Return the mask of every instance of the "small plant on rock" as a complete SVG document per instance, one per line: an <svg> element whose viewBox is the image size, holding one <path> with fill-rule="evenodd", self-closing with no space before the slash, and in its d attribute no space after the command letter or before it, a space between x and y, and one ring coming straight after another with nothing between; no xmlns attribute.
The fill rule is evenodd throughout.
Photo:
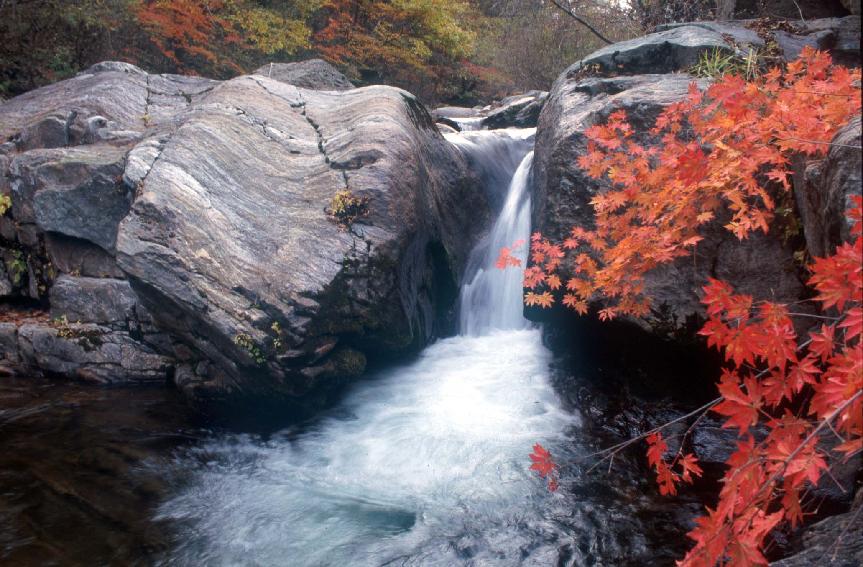
<svg viewBox="0 0 863 567"><path fill-rule="evenodd" d="M0 216L4 215L12 206L11 198L7 195L3 194L5 195L0 195Z"/></svg>
<svg viewBox="0 0 863 567"><path fill-rule="evenodd" d="M336 193L325 212L341 227L347 229L359 218L367 216L369 212L368 204L370 200L366 197L358 197L354 195L348 190L343 190Z"/></svg>
<svg viewBox="0 0 863 567"><path fill-rule="evenodd" d="M234 337L234 343L248 352L252 359L259 365L263 364L267 360L259 347L255 343L252 337L245 333L240 333Z"/></svg>

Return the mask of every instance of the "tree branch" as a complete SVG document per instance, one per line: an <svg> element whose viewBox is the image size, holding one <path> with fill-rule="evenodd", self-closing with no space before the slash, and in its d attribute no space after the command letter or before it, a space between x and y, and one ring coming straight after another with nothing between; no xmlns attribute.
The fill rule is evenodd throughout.
<svg viewBox="0 0 863 567"><path fill-rule="evenodd" d="M551 0L552 4L553 4L568 15L573 18L587 28L602 41L608 44L614 43L603 35L589 23L573 11L569 6L565 6L560 0Z"/></svg>

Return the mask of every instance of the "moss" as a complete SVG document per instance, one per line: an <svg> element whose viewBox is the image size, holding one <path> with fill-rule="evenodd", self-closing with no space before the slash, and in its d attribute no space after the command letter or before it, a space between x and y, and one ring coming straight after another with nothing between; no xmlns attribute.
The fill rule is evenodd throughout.
<svg viewBox="0 0 863 567"><path fill-rule="evenodd" d="M367 197L360 197L354 196L349 190L344 190L336 193L325 212L341 227L345 229L349 228L357 219L369 215L369 210L368 206L369 200Z"/></svg>

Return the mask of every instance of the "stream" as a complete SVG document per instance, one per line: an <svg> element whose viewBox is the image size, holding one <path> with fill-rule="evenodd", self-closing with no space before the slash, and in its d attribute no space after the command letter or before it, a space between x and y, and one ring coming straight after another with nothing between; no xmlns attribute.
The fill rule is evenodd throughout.
<svg viewBox="0 0 863 567"><path fill-rule="evenodd" d="M551 353L543 346L540 332L521 316L521 271L493 268L499 248L530 237L530 197L527 190L532 158L533 129L448 134L483 175L501 212L488 235L472 254L460 296L460 334L434 342L414 359L354 383L337 406L311 422L266 435L213 430L194 422L165 391L143 396L120 389L82 395L70 386L6 382L0 419L5 454L0 457L0 517L3 523L0 564L70 564L360 566L405 565L643 565L654 553L646 525L678 521L650 508L637 479L569 481L554 494L528 469L531 446L540 441L563 463L586 451L577 412L566 410L551 384Z"/></svg>

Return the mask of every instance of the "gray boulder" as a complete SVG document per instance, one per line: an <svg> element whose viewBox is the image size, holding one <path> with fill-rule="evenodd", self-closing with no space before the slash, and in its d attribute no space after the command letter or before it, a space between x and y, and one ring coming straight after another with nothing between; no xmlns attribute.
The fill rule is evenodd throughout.
<svg viewBox="0 0 863 567"><path fill-rule="evenodd" d="M466 131L483 129L524 128L536 127L540 113L548 95L546 91L530 91L526 93L510 96L485 107L470 108L450 106L440 107L432 111L432 116L437 123L443 124L457 131Z"/></svg>
<svg viewBox="0 0 863 567"><path fill-rule="evenodd" d="M802 222L808 250L813 256L823 257L832 253L837 245L850 239L851 224L848 213L852 205L852 196L861 195L863 188L861 153L861 120L858 116L837 134L826 159L806 164L802 160L798 163L795 184L795 195Z"/></svg>
<svg viewBox="0 0 863 567"><path fill-rule="evenodd" d="M648 132L664 107L685 97L692 77L680 74L558 80L540 118L536 144L533 179L536 202L533 227L549 237L560 241L573 226L592 227L593 211L590 201L594 195L607 189L607 181L592 179L577 164L577 157L587 152L585 130L595 124L604 122L612 111L624 109L642 144L658 144ZM688 327L693 318L703 315L698 293L709 276L726 278L742 292L765 297L779 297L789 300L798 300L803 292L793 261L793 250L778 239L755 235L741 243L729 232L716 225L697 248L695 258L687 258L649 273L646 279L646 292L652 302L655 312L636 321L641 326L659 334L676 333Z"/></svg>
<svg viewBox="0 0 863 567"><path fill-rule="evenodd" d="M704 52L718 49L727 52L734 52L733 46L719 32L709 28L695 25L684 25L664 30L631 40L609 45L594 52L572 66L566 73L572 75L582 72L610 74L668 73L687 69L697 63L700 55ZM756 40L758 35L753 34Z"/></svg>
<svg viewBox="0 0 863 567"><path fill-rule="evenodd" d="M313 90L344 91L355 88L345 75L340 72L332 65L321 59L312 59L304 61L288 63L270 63L259 68L254 73L301 88Z"/></svg>
<svg viewBox="0 0 863 567"><path fill-rule="evenodd" d="M782 56L788 60L796 58L804 46L831 51L837 62L847 65L859 66L859 43L860 16L848 16L844 18L822 18L795 24L793 32L784 29L764 30L759 20L728 22L695 22L660 25L655 33L604 47L572 65L564 74L571 79L589 74L612 75L633 75L649 73L669 73L687 70L697 63L703 53L718 50L731 54L746 55L751 50L764 53L774 41Z"/></svg>
<svg viewBox="0 0 863 567"><path fill-rule="evenodd" d="M814 565L829 567L857 567L863 563L863 521L861 521L861 508L863 501L859 493L855 504L849 512L826 518L805 529L800 539L797 552L781 560L771 563L771 567L808 567Z"/></svg>
<svg viewBox="0 0 863 567"><path fill-rule="evenodd" d="M390 87L371 87L341 92L306 91L263 76L236 78L217 87L161 148L157 158L139 186L140 195L119 228L117 260L159 326L193 346L216 365L209 375L184 381L182 387L196 397L228 391L236 395L298 395L315 387L320 381L362 371L365 351L402 351L422 345L433 335L437 309L445 308L441 295L452 289L482 223L485 206L460 157L437 132L428 114L410 94ZM346 230L327 218L325 211L338 190L368 201L368 214Z"/></svg>
<svg viewBox="0 0 863 567"><path fill-rule="evenodd" d="M149 75L133 66L111 62L97 65L73 79L32 92L0 105L4 134L12 141L0 147L0 178L15 203L10 214L0 220L0 253L11 293L48 299L54 324L44 315L16 328L9 368L96 380L148 380L172 374L178 387L195 399L294 401L313 391L323 391L364 370L367 357L419 348L448 324L461 269L473 244L487 227L489 214L482 188L460 154L441 137L425 108L409 93L388 86L346 90L308 90L259 74L222 82L168 75ZM339 192L359 209L355 219L331 210ZM66 126L53 131L55 117Z"/></svg>
<svg viewBox="0 0 863 567"><path fill-rule="evenodd" d="M523 128L536 127L541 110L549 93L542 91L532 91L521 95L517 95L505 98L488 112L482 124L484 129L494 129L512 127Z"/></svg>
<svg viewBox="0 0 863 567"><path fill-rule="evenodd" d="M137 299L127 280L99 278L78 277L61 275L54 283L50 291L51 316L55 319L63 319L70 322L105 324L124 323L136 317Z"/></svg>
<svg viewBox="0 0 863 567"><path fill-rule="evenodd" d="M72 323L59 326L35 323L26 323L17 328L19 356L27 368L34 368L50 376L58 376L100 384L117 384L141 382L165 383L173 367L173 360L169 357L158 354L131 338L127 333L114 331L98 325Z"/></svg>

